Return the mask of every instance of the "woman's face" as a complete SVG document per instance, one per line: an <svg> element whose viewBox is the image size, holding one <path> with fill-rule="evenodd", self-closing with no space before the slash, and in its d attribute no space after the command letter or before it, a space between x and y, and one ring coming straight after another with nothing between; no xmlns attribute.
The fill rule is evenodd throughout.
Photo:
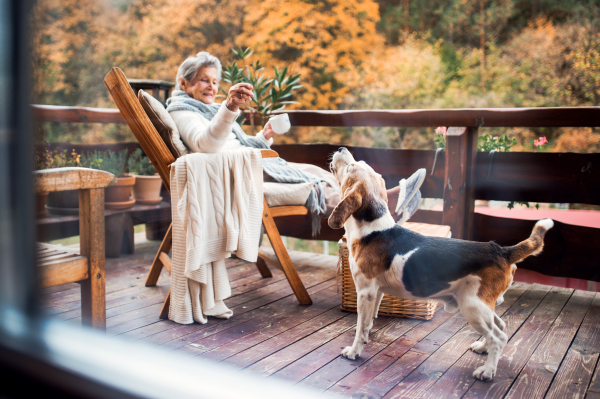
<svg viewBox="0 0 600 399"><path fill-rule="evenodd" d="M190 97L207 104L211 104L215 102L215 97L218 92L218 86L217 69L213 67L204 67L199 70L191 82L188 82L181 78L180 86Z"/></svg>

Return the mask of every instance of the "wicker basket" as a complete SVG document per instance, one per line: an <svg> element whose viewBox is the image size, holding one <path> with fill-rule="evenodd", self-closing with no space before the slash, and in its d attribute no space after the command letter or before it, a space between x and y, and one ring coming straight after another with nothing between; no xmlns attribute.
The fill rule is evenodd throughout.
<svg viewBox="0 0 600 399"><path fill-rule="evenodd" d="M378 315L383 316L406 317L430 320L434 315L437 306L437 302L432 300L417 300L407 299L384 295L379 310ZM351 273L348 259L349 255L347 244L344 237L339 243L340 269L338 273L341 277L342 294L341 309L346 311L357 312L357 294L353 278ZM450 230L448 226L429 225L417 223L407 223L403 226L411 230L420 232L421 234L435 236L447 236Z"/></svg>

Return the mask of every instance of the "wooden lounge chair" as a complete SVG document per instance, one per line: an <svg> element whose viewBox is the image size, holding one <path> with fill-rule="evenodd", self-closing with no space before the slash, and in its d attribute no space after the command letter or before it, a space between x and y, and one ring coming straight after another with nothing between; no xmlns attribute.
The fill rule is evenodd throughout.
<svg viewBox="0 0 600 399"><path fill-rule="evenodd" d="M169 148L161 137L130 86L124 74L120 69L115 67L105 76L104 83L143 150L157 170L166 188L170 190L170 166L177 157ZM303 206L281 206L270 208L265 198L262 219L265 229L280 264L271 263L283 271L300 304L309 306L312 302L289 256L273 219L274 217L308 214L308 209ZM172 226L170 226L157 252L146 281L146 286L156 285L163 266L171 273L171 261L168 254L172 246ZM260 254L256 266L263 277L273 277L263 258ZM167 318L170 296L170 291L159 314L162 319ZM277 153L271 150L262 150L263 157L277 157Z"/></svg>
<svg viewBox="0 0 600 399"><path fill-rule="evenodd" d="M40 286L44 288L75 282L81 282L81 301L82 323L102 330L106 329L105 268L105 238L104 189L112 182L114 175L104 171L82 168L65 168L47 169L34 172L34 178L36 192L50 192L70 190L79 190L79 218L80 250L78 251L61 246L42 243L38 243L36 254Z"/></svg>

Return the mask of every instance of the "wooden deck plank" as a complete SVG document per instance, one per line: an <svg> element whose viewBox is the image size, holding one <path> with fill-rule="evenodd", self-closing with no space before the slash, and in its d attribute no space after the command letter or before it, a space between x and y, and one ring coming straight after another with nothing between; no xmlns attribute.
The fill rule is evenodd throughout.
<svg viewBox="0 0 600 399"><path fill-rule="evenodd" d="M416 319L390 318L381 317L375 320L370 337L370 341L365 347L359 358L354 362L340 356L340 349L351 344L355 335L355 330L350 330L286 367L275 374L291 381L300 381L300 385L308 386L318 390L324 391L363 364L400 337L424 321ZM376 325L382 321L386 322L383 327L375 329Z"/></svg>
<svg viewBox="0 0 600 399"><path fill-rule="evenodd" d="M149 298L143 297L127 297L126 302L122 303L114 302L108 305L107 306L107 319L113 317L124 314L133 310L139 309L159 303L164 302L164 296L162 297L156 295ZM81 309L80 307L54 315L51 317L62 320L68 320L82 316L81 315ZM164 286L152 287L156 290L162 290L166 296L168 290L168 286Z"/></svg>
<svg viewBox="0 0 600 399"><path fill-rule="evenodd" d="M141 309L158 303L162 304L170 283L170 277L165 270L161 275L159 285L155 287L144 287L144 278L151 265L144 265L141 274L136 272L137 276L126 277L125 275L118 280L125 280L126 282L117 287L111 286L112 289L107 289L107 292L112 293L127 288L140 287L142 292L151 289L156 290L159 286L164 288L158 288L166 293L162 297L146 298L138 297L135 302L128 302L125 304L116 304L113 302L107 304L107 321L112 317L120 315L132 310ZM80 308L76 307L75 309L54 314L53 317L64 320L80 317L81 313ZM254 277L248 277L254 279L261 278L259 275L257 278L256 268L248 268L248 273L252 273ZM244 285L246 282L242 280L234 280L231 284L232 288L239 284ZM79 289L78 289L74 296L76 305L79 301ZM114 276L108 275L108 282L114 281Z"/></svg>
<svg viewBox="0 0 600 399"><path fill-rule="evenodd" d="M504 349L499 361L496 375L491 382L474 381L464 398L478 398L483 394L492 398L501 398L505 396L517 377L556 319L573 293L573 289L553 287L551 291L542 302L509 341Z"/></svg>
<svg viewBox="0 0 600 399"><path fill-rule="evenodd" d="M275 353L288 347L302 340L308 336L342 319L349 314L341 311L337 305L326 312L310 320L300 324L270 339L252 347L227 359L227 363L231 366L237 369L246 368L271 356ZM264 374L269 376L269 373Z"/></svg>
<svg viewBox="0 0 600 399"><path fill-rule="evenodd" d="M365 395L372 395L382 397L424 362L432 354L466 325L466 321L458 311L433 330L425 329L421 332L418 327L413 334L409 333L391 346L388 350L382 352L383 357L376 358L377 364L382 371L370 379L365 378L348 381L342 381L346 392L353 392L356 396ZM527 304L527 297L523 298L530 286L526 284L516 283L505 295L505 302L496 308L497 313L506 317L504 313L515 303L520 304ZM363 373L368 377L370 373L364 369ZM338 388L337 392L342 393Z"/></svg>
<svg viewBox="0 0 600 399"><path fill-rule="evenodd" d="M358 365L363 363L387 346L386 342L375 342L371 341L365 348L360 358L356 359L352 364L348 363L342 365L347 367L338 368L334 365L329 367L335 360L340 358L340 352L345 343L354 338L355 329L350 329L308 353L271 376L276 377L282 377L291 382L295 382L300 381L299 385L311 386L315 387L322 386L322 392L342 377L336 379L337 372L345 375ZM389 317L381 317L374 320L372 331L374 334L387 327L394 321ZM313 376L313 379L308 380L306 379ZM328 383L328 379L335 380ZM321 373L315 374L317 371L321 371Z"/></svg>
<svg viewBox="0 0 600 399"><path fill-rule="evenodd" d="M288 312L286 317L273 320L269 319L269 325L249 333L244 329L244 334L227 343L209 351L203 353L199 356L215 361L222 361L270 339L292 328L318 316L338 306L340 302L340 298L336 291L335 287L331 287L328 291L329 297L322 301L320 301L316 294L313 298L313 305L309 308L295 308Z"/></svg>
<svg viewBox="0 0 600 399"><path fill-rule="evenodd" d="M139 318L119 325L107 330L107 333L116 335L125 334L145 326L163 321L159 318L159 314L157 311L156 315L149 315L143 318ZM263 279L258 273L256 284L246 284L233 290L232 291L232 296L230 299L226 300L226 304L234 302L231 298L236 298L235 293L237 293L237 297L241 297L248 298L247 294L251 294L257 292L257 287L264 288L281 283L287 284L287 280L281 279L281 281L270 279ZM139 335L135 333L133 334L127 334L134 339L139 339ZM143 287L142 285L141 289L157 288L155 287ZM163 301L166 294L165 294L161 295ZM236 302L244 303L241 299Z"/></svg>
<svg viewBox="0 0 600 399"><path fill-rule="evenodd" d="M600 399L600 361L596 362L596 366L592 380L589 385L586 395L586 399L588 398L593 399Z"/></svg>
<svg viewBox="0 0 600 399"><path fill-rule="evenodd" d="M550 399L559 398L567 398L584 397L594 369L598 360L598 350L600 347L600 293L597 293L576 336L551 385L546 398Z"/></svg>
<svg viewBox="0 0 600 399"><path fill-rule="evenodd" d="M462 324L457 332L439 343L434 341L430 338L433 334L418 343L411 351L418 351L432 354L418 368L413 371L395 387L384 396L393 398L397 395L406 395L416 397L422 397L425 393L466 351L471 343L479 338L478 334L469 326L461 315L455 315ZM499 305L497 312L503 317L508 327L512 324L520 326L540 303L549 291L551 287L537 286L532 286L506 311L508 306ZM385 371L382 375L386 375L391 371L403 366L401 359ZM389 382L383 386L389 387ZM443 331L443 325L439 330Z"/></svg>
<svg viewBox="0 0 600 399"><path fill-rule="evenodd" d="M152 245L134 254L107 261L107 323L110 334L123 332L120 336L226 364L233 368L281 379L337 395L359 397L496 397L536 399L579 396L591 399L600 399L600 373L598 348L600 344L600 294L577 291L567 300L569 290L551 289L559 294L547 294L549 287L517 283L505 294L505 303L497 308L513 335L503 353L496 378L490 383L477 382L472 377L472 370L486 358L467 350L469 344L479 337L458 313L452 315L440 309L431 321L380 318L375 322L369 342L357 362L339 356L341 349L353 340L356 315L339 311L339 297L336 291L334 258L315 254L298 254L294 262L315 303L309 307L299 306L282 272L273 269L273 278L262 279L254 264L234 259L226 261L234 297L228 299L235 315L229 320L211 318L208 324L181 325L157 318L158 312L170 283L170 276L165 271L156 287L143 287L144 279L154 255ZM79 284L67 284L42 290L42 297L46 313L79 327L81 314Z"/></svg>
<svg viewBox="0 0 600 399"><path fill-rule="evenodd" d="M264 376L268 376L273 374L294 361L324 344L334 339L351 328L356 324L356 314L349 314L336 308L327 315L330 320L323 320L322 323L316 323L312 320L304 324L306 334L305 337L253 364L244 370ZM338 318L335 322L331 323L331 319ZM227 363L231 364L229 360Z"/></svg>
<svg viewBox="0 0 600 399"><path fill-rule="evenodd" d="M397 340L376 355L365 364L361 364L354 370L328 390L327 392L346 396L352 396L356 391L369 382L396 360L410 349L426 336L450 318L455 313L450 313L439 309L431 320L419 324Z"/></svg>
<svg viewBox="0 0 600 399"><path fill-rule="evenodd" d="M264 340L269 338L269 330L274 334L279 329L285 331L287 327L292 328L294 323L299 324L302 322L315 318L333 308L339 304L339 297L336 293L335 287L331 287L312 295L313 301L313 306L308 307L302 306L294 306L291 302L287 302L286 306L277 306L265 317L255 317L230 328L222 330L216 333L193 342L190 342L185 346L178 349L179 352L185 352L197 355L225 346L230 347L236 347L230 342L247 338L252 341L258 331L259 339L264 336Z"/></svg>
<svg viewBox="0 0 600 399"><path fill-rule="evenodd" d="M517 379L508 392L507 399L535 399L544 397L569 347L593 300L595 293L578 290L574 292L569 301L519 375Z"/></svg>
<svg viewBox="0 0 600 399"><path fill-rule="evenodd" d="M462 397L467 391L476 381L472 376L473 371L485 360L485 355L477 354L471 351L467 349L457 362L430 388L425 396L431 398L438 396L453 396ZM557 301L559 309L555 310L556 315L558 315L562 306L567 300L571 294L572 290L565 289L560 291L563 295L556 301L552 302L555 298L551 293L559 293L559 291L551 291L544 299L529 318L538 321L542 318L541 322L545 327L548 324L546 319L543 319L543 315L539 314L541 309L547 309L548 303L553 304ZM510 341L503 351L503 355L508 354L512 355L511 350L516 342L522 343L525 349L527 346L527 342L513 336L519 328L524 329L529 320L525 320L523 324L511 323L507 324L507 334ZM501 362L498 366L497 375L501 374ZM479 338L478 334L474 331L473 336ZM495 383L497 381L495 377L493 382L487 384Z"/></svg>
<svg viewBox="0 0 600 399"><path fill-rule="evenodd" d="M186 325L165 322L151 328L141 329L136 333L147 343L151 343L156 342L166 348L174 349L187 344L187 340L200 339L203 329L211 327L196 324ZM238 304L239 308L234 307L227 300L226 303L231 309L240 309L237 313L239 315L243 313L272 303L293 294L288 282L283 283L277 287L280 289L269 290L264 294L265 290L261 288L255 291L253 296L248 297L249 301ZM318 270L308 275L301 275L309 294L324 288L322 284L333 284L334 280L327 277L331 275L331 270L320 271ZM236 317L235 320L231 319L230 324L245 319ZM157 334L161 334L153 338L145 338Z"/></svg>
<svg viewBox="0 0 600 399"><path fill-rule="evenodd" d="M151 264L130 268L125 268L118 270L107 270L107 294L134 287L144 287L144 280ZM44 296L44 302L50 306L65 305L70 302L74 302L79 303L80 290L78 285L74 285L71 290L52 293ZM249 283L245 280L238 281L237 277L245 278L249 275L258 274L255 267L251 264L239 264L235 267L231 269L235 270L232 273L228 267L228 274L232 278L231 283L233 289L237 287ZM160 279L160 285L170 284L170 277L167 271L163 270ZM239 270L238 266L244 268Z"/></svg>
<svg viewBox="0 0 600 399"><path fill-rule="evenodd" d="M182 326L168 320L160 320L157 313L156 317L149 317L145 320L132 321L127 328L121 328L118 333L127 338L133 340L138 340L147 337L149 333L153 334ZM238 316L242 315L248 311L257 307L262 302L257 302L254 306L250 305L246 302L242 302L236 306L229 307ZM228 323L225 319L211 318L211 320L219 324L221 328L241 322L243 319L238 317ZM165 343L165 347L172 349L176 349L187 344L187 339L184 341L174 342L170 345ZM204 325L199 325L193 322L190 326L207 326L203 328L207 328L213 323L208 323ZM141 329L142 327L156 325L151 330ZM194 328L195 332L202 330L202 327ZM251 293L255 291L249 291L246 293ZM257 299L262 299L265 297L260 297ZM205 335L208 332L204 331ZM192 336L187 337L192 339Z"/></svg>

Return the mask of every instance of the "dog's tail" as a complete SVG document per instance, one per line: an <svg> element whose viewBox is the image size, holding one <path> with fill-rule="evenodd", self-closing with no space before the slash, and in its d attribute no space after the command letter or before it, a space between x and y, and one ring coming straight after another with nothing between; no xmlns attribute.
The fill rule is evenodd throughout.
<svg viewBox="0 0 600 399"><path fill-rule="evenodd" d="M531 255L536 255L542 252L544 244L543 240L546 232L554 226L554 222L550 218L544 219L537 222L534 227L530 237L516 245L503 248L506 256L510 265L521 261Z"/></svg>

